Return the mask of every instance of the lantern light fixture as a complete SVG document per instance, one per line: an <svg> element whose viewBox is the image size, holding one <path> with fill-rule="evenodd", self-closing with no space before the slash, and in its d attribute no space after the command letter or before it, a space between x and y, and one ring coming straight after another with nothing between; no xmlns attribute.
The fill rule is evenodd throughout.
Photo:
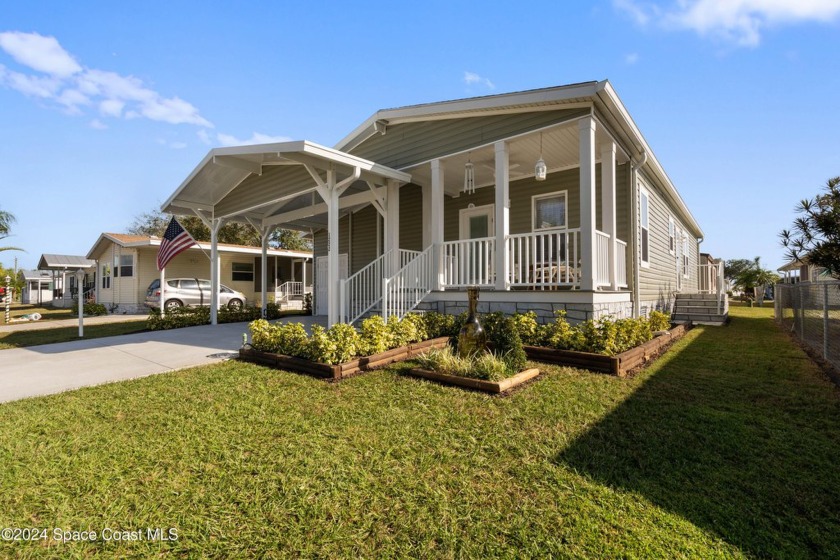
<svg viewBox="0 0 840 560"><path fill-rule="evenodd" d="M538 181L542 181L546 180L547 174L547 166L543 158L542 151L543 153L542 140L542 131L540 134L540 157L535 166L535 179Z"/></svg>

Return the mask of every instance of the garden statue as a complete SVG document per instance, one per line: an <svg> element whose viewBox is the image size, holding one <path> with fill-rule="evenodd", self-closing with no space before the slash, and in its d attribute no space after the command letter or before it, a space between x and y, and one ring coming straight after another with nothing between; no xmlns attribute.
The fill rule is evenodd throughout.
<svg viewBox="0 0 840 560"><path fill-rule="evenodd" d="M469 312L465 323L459 332L458 341L458 352L461 358L469 357L484 352L486 349L487 338L486 333L480 324L476 313L479 288L470 286L467 290L469 301Z"/></svg>

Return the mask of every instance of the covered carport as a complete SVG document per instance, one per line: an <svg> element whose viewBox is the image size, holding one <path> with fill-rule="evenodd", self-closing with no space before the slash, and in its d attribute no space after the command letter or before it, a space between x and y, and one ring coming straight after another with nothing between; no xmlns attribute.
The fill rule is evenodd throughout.
<svg viewBox="0 0 840 560"><path fill-rule="evenodd" d="M339 220L342 214L371 203L385 219L385 250L398 259L399 229L399 187L412 179L410 175L343 152L307 141L295 141L280 143L212 149L160 209L164 212L176 215L196 215L211 231L211 281L214 287L211 305L211 324L217 324L219 279L218 231L226 222L235 221L251 224L262 237L262 298L264 311L266 299L266 262L269 235L277 227L309 232L324 228L328 231L327 321L330 326L338 321L340 284L339 275Z"/></svg>

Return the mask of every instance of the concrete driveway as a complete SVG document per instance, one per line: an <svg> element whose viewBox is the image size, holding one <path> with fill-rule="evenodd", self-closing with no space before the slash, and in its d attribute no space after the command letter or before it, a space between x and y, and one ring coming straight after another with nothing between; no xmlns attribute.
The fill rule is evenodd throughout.
<svg viewBox="0 0 840 560"><path fill-rule="evenodd" d="M84 340L0 351L0 403L36 396L51 394L82 387L146 376L189 367L213 363L236 356L242 343L242 334L248 332L248 323L230 323L133 334L89 340ZM321 318L298 316L283 319L289 322L302 322L308 327L314 322L321 323Z"/></svg>

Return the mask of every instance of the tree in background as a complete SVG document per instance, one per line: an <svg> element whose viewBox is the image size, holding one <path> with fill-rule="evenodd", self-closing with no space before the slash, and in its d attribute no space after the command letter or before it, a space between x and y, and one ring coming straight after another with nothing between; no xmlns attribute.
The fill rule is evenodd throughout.
<svg viewBox="0 0 840 560"><path fill-rule="evenodd" d="M803 199L794 210L801 215L795 219L791 230L783 230L780 235L783 246L787 248L786 256L791 260L822 267L834 278L840 279L840 176L827 180L824 194L819 194L813 199Z"/></svg>
<svg viewBox="0 0 840 560"><path fill-rule="evenodd" d="M259 234L251 225L234 222L223 225L219 232L219 243L260 247L261 243ZM162 236L170 220L170 216L156 210L140 214L136 217L128 230L129 234L145 236ZM300 250L311 250L311 245L296 231L280 229L274 231L269 238L269 246L273 248ZM210 242L210 230L197 216L179 216L178 220L185 229L198 241Z"/></svg>
<svg viewBox="0 0 840 560"><path fill-rule="evenodd" d="M16 220L15 216L9 212L0 210L0 240L5 239L9 234L11 230L11 226ZM14 250L23 251L23 249L6 245L5 247L0 247L0 251Z"/></svg>
<svg viewBox="0 0 840 560"><path fill-rule="evenodd" d="M756 257L751 261L740 259L738 261L744 261L750 264L739 271L734 279L734 285L746 293L753 292L754 297L759 304L762 305L767 286L774 284L780 280L779 275L768 269L763 268L760 262L760 257Z"/></svg>
<svg viewBox="0 0 840 560"><path fill-rule="evenodd" d="M726 260L724 264L724 276L730 286L737 287L738 285L738 278L747 270L753 266L754 260L746 259L734 259L730 260Z"/></svg>

